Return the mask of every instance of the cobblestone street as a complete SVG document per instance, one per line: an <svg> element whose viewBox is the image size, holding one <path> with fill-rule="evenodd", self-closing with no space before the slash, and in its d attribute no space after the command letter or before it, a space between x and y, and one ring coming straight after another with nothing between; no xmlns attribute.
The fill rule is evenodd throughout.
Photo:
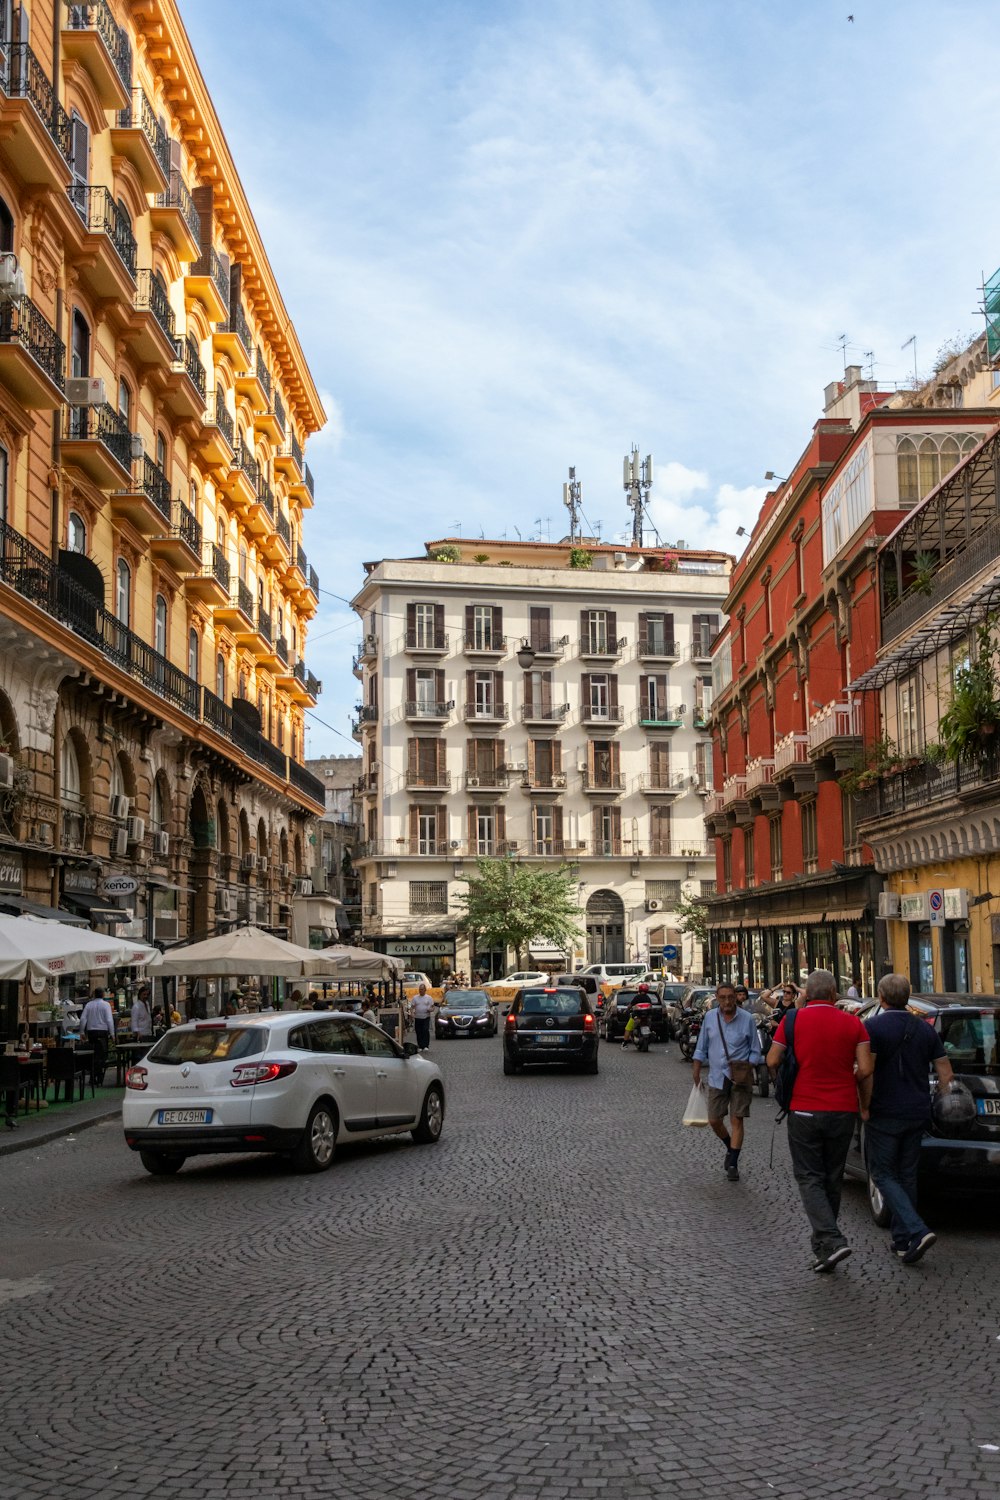
<svg viewBox="0 0 1000 1500"><path fill-rule="evenodd" d="M201 1158L172 1179L148 1178L114 1122L0 1161L4 1241L0 1264L5 1363L0 1434L4 1500L88 1497L336 1497L340 1500L560 1500L564 1497L762 1496L775 1500L905 1500L924 1495L996 1496L1000 1483L1000 1215L979 1209L935 1220L940 1242L922 1265L906 1270L892 1259L857 1186L848 1185L843 1219L855 1254L833 1277L811 1275L808 1239L779 1128L769 1169L774 1103L755 1100L739 1186L726 1183L718 1142L679 1126L690 1075L672 1048L643 1056L602 1046L600 1077L501 1074L499 1042L437 1044L449 1091L449 1115L438 1147L416 1147L407 1139L341 1150L330 1173L302 1178L271 1158Z"/></svg>

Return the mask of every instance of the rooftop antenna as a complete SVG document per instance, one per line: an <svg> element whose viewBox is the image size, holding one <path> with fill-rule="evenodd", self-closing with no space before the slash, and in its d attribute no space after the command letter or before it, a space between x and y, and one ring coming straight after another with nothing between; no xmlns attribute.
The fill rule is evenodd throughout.
<svg viewBox="0 0 1000 1500"><path fill-rule="evenodd" d="M869 350L863 352L863 357L868 367L868 380L874 382L874 350Z"/></svg>
<svg viewBox="0 0 1000 1500"><path fill-rule="evenodd" d="M843 367L846 372L846 351L848 344L848 334L845 332L838 336L837 342L841 350Z"/></svg>
<svg viewBox="0 0 1000 1500"><path fill-rule="evenodd" d="M523 540L522 535L519 529L515 523L514 529L517 535L519 541Z"/></svg>
<svg viewBox="0 0 1000 1500"><path fill-rule="evenodd" d="M917 354L916 335L913 335L899 347L903 350L912 345L913 349L914 371L914 389L918 389L919 381L917 365Z"/></svg>
<svg viewBox="0 0 1000 1500"><path fill-rule="evenodd" d="M579 521L578 514L582 506L582 483L576 479L575 465L568 469L569 479L563 486L563 502L570 515L570 540L572 545L577 541L579 534Z"/></svg>
<svg viewBox="0 0 1000 1500"><path fill-rule="evenodd" d="M456 519L452 524L456 531L458 536L462 537L462 520Z"/></svg>
<svg viewBox="0 0 1000 1500"><path fill-rule="evenodd" d="M632 534L632 546L642 547L643 519L643 510L653 483L654 466L652 456L648 454L644 460L640 460L638 449L633 445L630 454L625 456L623 463L623 486L626 493L628 506L633 511Z"/></svg>

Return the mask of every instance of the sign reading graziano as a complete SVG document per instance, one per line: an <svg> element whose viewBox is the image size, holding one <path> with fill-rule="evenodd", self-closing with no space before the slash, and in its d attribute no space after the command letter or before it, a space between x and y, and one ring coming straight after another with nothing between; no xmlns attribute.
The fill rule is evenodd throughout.
<svg viewBox="0 0 1000 1500"><path fill-rule="evenodd" d="M452 957L456 949L454 939L441 938L437 939L401 940L391 939L386 941L386 951L390 956L403 957Z"/></svg>

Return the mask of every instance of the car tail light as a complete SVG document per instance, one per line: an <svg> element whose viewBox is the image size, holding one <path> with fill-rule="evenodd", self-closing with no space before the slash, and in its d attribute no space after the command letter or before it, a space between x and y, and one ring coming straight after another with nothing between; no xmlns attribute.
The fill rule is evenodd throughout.
<svg viewBox="0 0 1000 1500"><path fill-rule="evenodd" d="M249 1086L278 1080L291 1074L297 1069L296 1061L274 1061L267 1063L249 1063L241 1064L235 1068L230 1083L234 1088Z"/></svg>
<svg viewBox="0 0 1000 1500"><path fill-rule="evenodd" d="M140 1091L147 1089L148 1070L142 1066L136 1065L127 1070L125 1076L125 1088Z"/></svg>
<svg viewBox="0 0 1000 1500"><path fill-rule="evenodd" d="M508 1012L506 1019L506 1025L513 1028L516 1024L516 1015L512 1012Z"/></svg>
<svg viewBox="0 0 1000 1500"><path fill-rule="evenodd" d="M593 1030L595 1024L593 1014L585 1014L583 1021L584 1030Z"/></svg>

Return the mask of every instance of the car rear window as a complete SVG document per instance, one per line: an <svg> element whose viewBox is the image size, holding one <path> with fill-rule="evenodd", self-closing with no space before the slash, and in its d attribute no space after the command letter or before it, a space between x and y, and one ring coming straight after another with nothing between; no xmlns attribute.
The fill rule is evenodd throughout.
<svg viewBox="0 0 1000 1500"><path fill-rule="evenodd" d="M995 1069L998 1065L998 1018L995 1012L947 1014L941 1014L941 1037L948 1059L959 1069Z"/></svg>
<svg viewBox="0 0 1000 1500"><path fill-rule="evenodd" d="M552 991L544 990L526 990L522 992L522 1013L533 1013L558 1015L577 1014L590 1007L579 988L567 988Z"/></svg>
<svg viewBox="0 0 1000 1500"><path fill-rule="evenodd" d="M665 984L662 988L663 998L673 1001L681 1000L684 995L686 986L679 984Z"/></svg>
<svg viewBox="0 0 1000 1500"><path fill-rule="evenodd" d="M197 1064L232 1061L258 1055L266 1049L267 1029L260 1027L227 1027L191 1031L170 1030L148 1054L149 1060L160 1064L177 1065L187 1062Z"/></svg>
<svg viewBox="0 0 1000 1500"><path fill-rule="evenodd" d="M605 967L608 975L616 977L641 975L644 971L642 966L637 965L619 964L610 964Z"/></svg>

